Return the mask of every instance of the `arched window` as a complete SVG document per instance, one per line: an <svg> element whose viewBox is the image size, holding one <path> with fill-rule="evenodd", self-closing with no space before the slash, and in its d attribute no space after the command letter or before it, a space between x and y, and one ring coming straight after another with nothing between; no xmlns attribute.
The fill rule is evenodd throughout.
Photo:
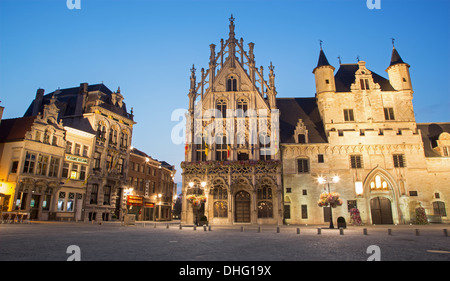
<svg viewBox="0 0 450 281"><path fill-rule="evenodd" d="M97 128L97 137L101 140L105 140L106 136L106 127L102 121L100 121Z"/></svg>
<svg viewBox="0 0 450 281"><path fill-rule="evenodd" d="M230 76L227 81L227 91L237 91L237 81L235 77L236 76Z"/></svg>
<svg viewBox="0 0 450 281"><path fill-rule="evenodd" d="M236 116L239 117L244 117L246 112L247 112L248 108L248 101L244 98L239 98L237 101L237 109Z"/></svg>
<svg viewBox="0 0 450 281"><path fill-rule="evenodd" d="M272 202L268 201L261 201L259 202L258 203L258 218L273 218L273 206Z"/></svg>
<svg viewBox="0 0 450 281"><path fill-rule="evenodd" d="M388 190L388 185L386 181L379 175L378 175L370 182L370 186L371 190Z"/></svg>
<svg viewBox="0 0 450 281"><path fill-rule="evenodd" d="M218 99L216 104L216 108L221 114L222 118L226 118L226 115L227 103L225 99Z"/></svg>
<svg viewBox="0 0 450 281"><path fill-rule="evenodd" d="M215 180L213 183L213 187L211 191L211 193L213 197L214 202L213 206L214 212L214 217L228 217L228 191L226 187L222 181L220 180Z"/></svg>
<svg viewBox="0 0 450 281"><path fill-rule="evenodd" d="M258 218L273 218L272 189L272 188L271 184L269 180L265 179L257 190L257 200L261 200L262 201L258 201L257 205L258 211Z"/></svg>

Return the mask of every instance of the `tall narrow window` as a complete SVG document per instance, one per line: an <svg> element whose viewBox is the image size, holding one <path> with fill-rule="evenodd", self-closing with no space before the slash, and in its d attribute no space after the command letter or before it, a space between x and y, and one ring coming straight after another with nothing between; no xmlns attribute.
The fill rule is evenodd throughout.
<svg viewBox="0 0 450 281"><path fill-rule="evenodd" d="M34 171L36 160L36 156L35 154L27 153L26 156L24 164L23 173L30 173L30 174L34 173Z"/></svg>
<svg viewBox="0 0 450 281"><path fill-rule="evenodd" d="M391 108L384 108L385 121L386 120L395 120L393 108L389 107Z"/></svg>
<svg viewBox="0 0 450 281"><path fill-rule="evenodd" d="M67 154L71 154L72 152L72 142L68 141L66 143L66 151L65 151Z"/></svg>
<svg viewBox="0 0 450 281"><path fill-rule="evenodd" d="M298 173L309 173L309 159L297 159L297 169Z"/></svg>
<svg viewBox="0 0 450 281"><path fill-rule="evenodd" d="M406 163L404 154L394 154L393 157L394 167L406 167Z"/></svg>
<svg viewBox="0 0 450 281"><path fill-rule="evenodd" d="M230 76L227 81L227 91L237 91L237 81L235 77L234 76Z"/></svg>
<svg viewBox="0 0 450 281"><path fill-rule="evenodd" d="M344 109L344 120L348 122L350 121L354 121L354 116L353 109Z"/></svg>
<svg viewBox="0 0 450 281"><path fill-rule="evenodd" d="M201 136L197 136L195 139L196 157L196 161L206 161L206 145L204 140Z"/></svg>
<svg viewBox="0 0 450 281"><path fill-rule="evenodd" d="M104 194L103 205L109 205L110 203L111 191L111 187L109 186L104 186Z"/></svg>
<svg viewBox="0 0 450 281"><path fill-rule="evenodd" d="M52 157L50 163L49 173L48 176L51 177L58 177L59 167L60 163L60 159L58 158Z"/></svg>
<svg viewBox="0 0 450 281"><path fill-rule="evenodd" d="M218 99L216 104L216 108L220 113L222 118L226 118L226 113L227 105L226 100L222 99Z"/></svg>
<svg viewBox="0 0 450 281"><path fill-rule="evenodd" d="M90 199L90 204L97 204L98 190L98 186L99 188L98 184L92 184L91 194Z"/></svg>
<svg viewBox="0 0 450 281"><path fill-rule="evenodd" d="M227 160L227 156L228 152L227 148L226 137L224 136L222 137L217 137L216 140L216 161L223 161Z"/></svg>
<svg viewBox="0 0 450 281"><path fill-rule="evenodd" d="M262 133L259 137L260 143L260 160L271 160L271 155L270 140L270 136L266 136L268 135L266 133Z"/></svg>
<svg viewBox="0 0 450 281"><path fill-rule="evenodd" d="M248 103L246 99L242 98L239 98L237 102L237 109L236 116L239 117L244 117L246 112L247 112L248 108Z"/></svg>
<svg viewBox="0 0 450 281"><path fill-rule="evenodd" d="M48 164L49 160L49 156L39 155L38 160L37 170L36 171L38 175L44 175L44 177L47 173Z"/></svg>

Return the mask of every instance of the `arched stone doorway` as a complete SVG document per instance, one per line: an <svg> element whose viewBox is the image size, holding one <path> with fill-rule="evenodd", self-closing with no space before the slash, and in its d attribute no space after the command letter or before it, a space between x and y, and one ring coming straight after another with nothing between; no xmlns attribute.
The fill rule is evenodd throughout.
<svg viewBox="0 0 450 281"><path fill-rule="evenodd" d="M251 221L251 206L250 193L247 192L242 190L242 191L237 192L235 196L235 222L238 223L250 223Z"/></svg>
<svg viewBox="0 0 450 281"><path fill-rule="evenodd" d="M372 198L370 201L370 205L372 222L374 224L393 224L393 220L391 202L388 198L379 196L379 197Z"/></svg>

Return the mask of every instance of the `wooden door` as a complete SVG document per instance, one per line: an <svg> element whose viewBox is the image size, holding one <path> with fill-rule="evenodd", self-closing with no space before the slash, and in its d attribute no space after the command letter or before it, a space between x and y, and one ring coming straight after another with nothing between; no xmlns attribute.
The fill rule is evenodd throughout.
<svg viewBox="0 0 450 281"><path fill-rule="evenodd" d="M387 198L381 197L378 197L371 199L370 203L372 219L372 223L375 224L393 224L391 201Z"/></svg>
<svg viewBox="0 0 450 281"><path fill-rule="evenodd" d="M250 196L249 192L241 191L236 194L235 199L235 222L242 223L247 223L251 221L250 202Z"/></svg>

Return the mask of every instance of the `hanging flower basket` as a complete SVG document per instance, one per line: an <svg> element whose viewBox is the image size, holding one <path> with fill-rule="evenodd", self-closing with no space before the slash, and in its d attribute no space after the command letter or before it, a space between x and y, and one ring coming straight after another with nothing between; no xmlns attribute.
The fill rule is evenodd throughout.
<svg viewBox="0 0 450 281"><path fill-rule="evenodd" d="M191 203L194 208L200 208L201 204L206 202L206 197L203 195L195 196L197 195L188 195L187 198L187 200Z"/></svg>
<svg viewBox="0 0 450 281"><path fill-rule="evenodd" d="M333 208L340 206L343 204L343 200L341 199L340 198L340 194L336 192L331 192L329 193L325 192L320 195L320 199L317 201L319 207L325 207L330 206Z"/></svg>

